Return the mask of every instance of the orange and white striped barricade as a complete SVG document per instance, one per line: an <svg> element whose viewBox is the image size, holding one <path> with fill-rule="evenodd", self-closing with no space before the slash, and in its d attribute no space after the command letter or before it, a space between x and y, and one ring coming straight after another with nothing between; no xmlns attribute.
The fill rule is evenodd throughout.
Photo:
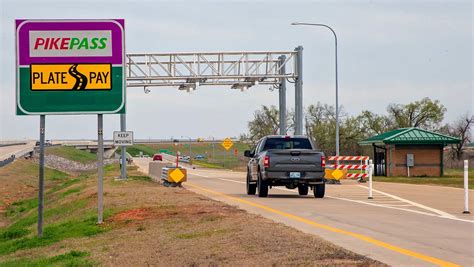
<svg viewBox="0 0 474 267"><path fill-rule="evenodd" d="M356 178L360 181L364 181L364 179L369 178L369 156L329 156L326 160L335 162L331 164L326 164L326 168L334 170L360 170L360 173L348 173L347 171L339 173L334 171L332 173L336 175L332 175L334 179L338 180L346 178ZM349 163L345 163L341 164L340 161Z"/></svg>

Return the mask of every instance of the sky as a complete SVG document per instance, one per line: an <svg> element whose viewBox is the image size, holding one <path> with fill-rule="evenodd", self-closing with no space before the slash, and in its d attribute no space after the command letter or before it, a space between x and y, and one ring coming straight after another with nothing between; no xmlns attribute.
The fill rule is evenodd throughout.
<svg viewBox="0 0 474 267"><path fill-rule="evenodd" d="M125 19L127 53L233 51L291 51L299 45L303 45L303 94L305 107L318 102L335 104L334 39L328 29L317 27L290 26L291 22L325 23L334 28L338 36L339 76L339 100L347 114L356 115L364 109L385 115L387 105L394 103L404 104L427 97L440 100L447 109L444 122L454 121L464 114L474 112L473 63L473 1L247 1L79 1L42 1L0 0L0 140L37 139L39 134L39 116L15 116L15 49L14 20L19 18L34 19L85 19L118 18ZM278 91L270 91L267 86L255 86L244 92L227 87L203 86L190 94L170 87L151 88L151 92L147 94L140 88L127 88L127 129L134 132L134 138L209 137L219 138L236 136L247 131L247 122L252 119L254 111L265 105L278 105ZM94 139L97 132L97 115L58 115L46 117L46 139ZM104 115L104 138L112 138L113 131L119 130L119 115ZM288 109L294 106L294 87L288 83L287 95Z"/></svg>

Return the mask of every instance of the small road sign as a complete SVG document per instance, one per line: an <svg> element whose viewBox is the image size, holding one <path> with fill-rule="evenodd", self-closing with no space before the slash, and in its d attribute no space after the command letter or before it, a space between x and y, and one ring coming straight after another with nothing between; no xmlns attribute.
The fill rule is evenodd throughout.
<svg viewBox="0 0 474 267"><path fill-rule="evenodd" d="M233 145L233 143L231 139L229 138L225 138L221 144L226 150L229 150Z"/></svg>
<svg viewBox="0 0 474 267"><path fill-rule="evenodd" d="M113 139L114 145L115 146L132 146L133 144L133 132L131 131L114 131Z"/></svg>
<svg viewBox="0 0 474 267"><path fill-rule="evenodd" d="M340 171L342 170L337 169L333 171L332 172L332 176L337 180L338 180L344 176L344 172Z"/></svg>
<svg viewBox="0 0 474 267"><path fill-rule="evenodd" d="M18 115L80 114L102 114L125 113L125 59L124 20L119 19L81 20L22 20L16 20L16 70L17 74L16 105Z"/></svg>
<svg viewBox="0 0 474 267"><path fill-rule="evenodd" d="M175 169L169 172L169 177L171 181L172 182L176 183L183 182L183 178L187 177L186 176L186 174L178 168Z"/></svg>

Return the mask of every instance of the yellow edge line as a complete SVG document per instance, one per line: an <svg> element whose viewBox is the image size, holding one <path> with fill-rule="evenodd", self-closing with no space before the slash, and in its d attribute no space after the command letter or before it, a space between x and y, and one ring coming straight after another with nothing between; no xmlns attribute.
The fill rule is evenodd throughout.
<svg viewBox="0 0 474 267"><path fill-rule="evenodd" d="M410 250L399 247L376 239L370 237L365 235L359 234L322 224L301 217L259 204L243 199L237 197L233 197L220 192L215 191L189 183L185 184L197 189L216 195L222 196L229 199L242 203L265 210L266 211L273 213L298 221L312 226L318 228L324 229L329 231L354 237L367 242L399 253L441 266L451 266L449 267L460 266L457 264L453 263L429 256Z"/></svg>

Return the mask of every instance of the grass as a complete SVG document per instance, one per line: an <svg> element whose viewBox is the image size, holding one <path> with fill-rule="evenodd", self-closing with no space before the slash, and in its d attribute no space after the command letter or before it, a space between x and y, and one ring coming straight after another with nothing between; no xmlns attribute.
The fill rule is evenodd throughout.
<svg viewBox="0 0 474 267"><path fill-rule="evenodd" d="M42 257L34 259L25 258L21 258L6 262L0 264L4 267L8 267L33 266L37 267L58 266L93 266L94 262L86 258L90 255L88 252L78 251L73 250L69 252L55 256L51 257Z"/></svg>
<svg viewBox="0 0 474 267"><path fill-rule="evenodd" d="M65 191L61 194L61 197L66 197L68 195L78 193L83 189L86 187L83 184L82 186L78 186L78 187L71 188Z"/></svg>
<svg viewBox="0 0 474 267"><path fill-rule="evenodd" d="M147 145L139 144L137 144L126 148L126 150L130 155L135 156L139 155L141 151L144 155L152 156L156 153L158 153L158 151L154 149L154 148ZM120 146L117 150L117 154L121 152L121 148Z"/></svg>
<svg viewBox="0 0 474 267"><path fill-rule="evenodd" d="M228 168L232 169L245 167L247 163L247 159L243 155L244 150L250 149L248 145L241 142L235 142L232 148L228 151L218 143L213 143L204 142L200 143L192 143L191 148L192 156L201 155L205 156L205 158L201 160L197 160L193 159L193 164L204 167L211 168ZM170 144L139 144L127 147L127 152L136 157L141 152L145 155L153 156L155 153L159 153L160 150L166 150L170 155L175 155L177 151L180 151L182 155L189 155L189 143L182 142L177 146ZM237 155L234 154L236 148L237 150Z"/></svg>
<svg viewBox="0 0 474 267"><path fill-rule="evenodd" d="M130 175L129 178L131 180L147 181L151 181L152 180L149 176L139 175Z"/></svg>
<svg viewBox="0 0 474 267"><path fill-rule="evenodd" d="M6 213L7 217L14 217L19 215L20 214L30 210L37 207L38 205L38 199L36 198L30 198L32 199L19 200L21 201L14 202L9 206L8 207Z"/></svg>
<svg viewBox="0 0 474 267"><path fill-rule="evenodd" d="M69 146L55 146L53 147L48 147L45 151L46 155L54 155L74 161L85 164L91 163L95 162L97 159L97 155L86 151L79 150Z"/></svg>
<svg viewBox="0 0 474 267"><path fill-rule="evenodd" d="M401 183L414 184L433 185L453 187L462 188L464 187L463 170L461 169L446 169L444 177L391 177L377 176L373 178L374 181L383 182ZM469 189L474 189L474 179L469 179Z"/></svg>
<svg viewBox="0 0 474 267"><path fill-rule="evenodd" d="M214 235L225 234L231 232L230 230L226 229L213 229L215 230L210 230L198 232L184 233L176 235L177 238L182 239L192 239L206 237L210 237Z"/></svg>
<svg viewBox="0 0 474 267"><path fill-rule="evenodd" d="M44 227L43 237L31 236L27 236L32 232L27 228L37 222L37 214L32 214L19 220L2 232L0 232L0 255L10 254L16 251L50 245L65 239L90 236L107 231L109 229L96 224L98 218L91 213L83 219L75 218L70 214L74 211L73 207L77 209L84 208L85 205L78 202L74 202L67 205L51 209L45 211L45 220L52 217L67 218L62 220L58 220L56 223L48 224ZM103 217L109 217L112 213L108 210Z"/></svg>
<svg viewBox="0 0 474 267"><path fill-rule="evenodd" d="M16 160L14 164L10 164L2 168L2 172L0 172L0 175L6 177L14 175L16 180L21 180L25 178L38 177L39 168L38 165L26 160ZM68 173L46 167L45 170L45 180L57 181L61 181L71 177Z"/></svg>
<svg viewBox="0 0 474 267"><path fill-rule="evenodd" d="M223 166L210 163L208 163L204 161L198 160L194 160L193 163L195 165L207 168L219 169L223 169L224 168Z"/></svg>

